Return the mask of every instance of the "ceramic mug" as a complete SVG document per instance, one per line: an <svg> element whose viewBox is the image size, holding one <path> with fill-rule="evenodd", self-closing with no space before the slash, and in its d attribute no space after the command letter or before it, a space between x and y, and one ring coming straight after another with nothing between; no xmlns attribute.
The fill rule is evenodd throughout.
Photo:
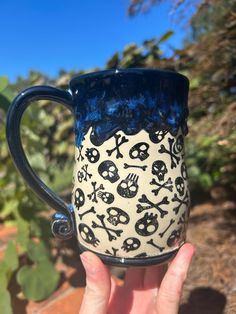
<svg viewBox="0 0 236 314"><path fill-rule="evenodd" d="M98 255L105 263L121 266L145 266L163 263L171 259L185 241L190 199L188 187L187 172L184 157L184 137L187 133L186 121L188 114L187 102L189 81L186 77L176 72L144 69L128 69L95 72L76 77L71 80L67 91L47 86L35 86L22 91L14 100L9 110L7 122L7 138L11 154L16 166L33 191L50 206L57 210L52 222L52 233L63 240L76 234L81 251L89 250ZM41 99L52 100L66 105L75 117L75 161L73 181L72 204L67 204L50 190L37 176L30 167L23 150L20 138L20 123L23 112L32 101Z"/></svg>

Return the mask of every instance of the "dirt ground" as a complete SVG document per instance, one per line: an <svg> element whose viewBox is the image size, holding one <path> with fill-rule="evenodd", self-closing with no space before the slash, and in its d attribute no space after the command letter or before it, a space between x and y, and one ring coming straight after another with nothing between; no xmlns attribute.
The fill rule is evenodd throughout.
<svg viewBox="0 0 236 314"><path fill-rule="evenodd" d="M236 313L236 206L234 202L229 201L225 201L220 203L214 204L214 202L206 202L202 204L193 206L190 217L188 229L188 241L193 243L196 248L196 252L185 286L182 304L180 310L180 314L220 314L224 313L231 314Z"/></svg>

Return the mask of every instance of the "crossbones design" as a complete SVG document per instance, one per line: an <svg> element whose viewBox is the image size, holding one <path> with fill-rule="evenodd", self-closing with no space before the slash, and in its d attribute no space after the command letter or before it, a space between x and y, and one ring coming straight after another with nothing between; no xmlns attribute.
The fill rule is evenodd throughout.
<svg viewBox="0 0 236 314"><path fill-rule="evenodd" d="M77 161L81 161L79 160L83 161L84 159L83 155L82 154L83 145L82 145L78 148L79 154L77 158Z"/></svg>
<svg viewBox="0 0 236 314"><path fill-rule="evenodd" d="M174 219L171 219L169 224L163 232L159 233L159 236L162 238L169 229L171 226L175 221Z"/></svg>
<svg viewBox="0 0 236 314"><path fill-rule="evenodd" d="M187 224L188 212L184 212L179 219L178 224L179 226L179 224L183 226L183 232L187 231L186 230Z"/></svg>
<svg viewBox="0 0 236 314"><path fill-rule="evenodd" d="M124 163L124 169L133 168L138 168L143 170L144 172L146 170L147 166L147 165L142 166L138 165L130 165L126 163Z"/></svg>
<svg viewBox="0 0 236 314"><path fill-rule="evenodd" d="M88 178L91 178L92 176L93 175L88 172L88 164L84 164L86 165L83 165L81 169L83 172L82 173L83 175L82 176L85 182L86 180L87 182Z"/></svg>
<svg viewBox="0 0 236 314"><path fill-rule="evenodd" d="M171 179L172 178L167 178L169 179L165 182L161 184L160 183L156 181L157 180L153 178L151 182L150 183L151 185L155 185L159 188L155 189L153 189L152 192L153 192L155 196L157 196L159 192L162 188L164 188L172 192L173 190L173 183Z"/></svg>
<svg viewBox="0 0 236 314"><path fill-rule="evenodd" d="M118 230L112 229L107 227L104 221L105 217L105 215L103 214L101 215L96 215L96 217L100 220L101 224L101 225L98 224L94 221L92 221L92 228L100 228L105 230L108 236L108 239L109 241L116 240L118 235L119 238L120 236L123 231L124 230Z"/></svg>
<svg viewBox="0 0 236 314"><path fill-rule="evenodd" d="M158 152L161 153L165 153L169 155L171 159L171 169L176 168L180 161L180 157L176 155L175 155L173 150L174 148L174 139L172 138L168 138L169 148L170 149L166 149L166 148L162 143L161 146Z"/></svg>
<svg viewBox="0 0 236 314"><path fill-rule="evenodd" d="M92 206L91 208L83 213L78 215L80 219L81 221L83 217L84 216L90 213L96 213L95 208Z"/></svg>
<svg viewBox="0 0 236 314"><path fill-rule="evenodd" d="M109 157L110 156L111 156L113 152L117 151L116 152L116 156L117 160L119 158L123 158L123 154L121 153L119 148L120 148L121 145L129 141L125 136L120 137L122 136L120 134L116 134L114 135L115 141L115 147L109 150L106 150L106 151Z"/></svg>
<svg viewBox="0 0 236 314"><path fill-rule="evenodd" d="M108 249L104 252L108 254L116 257L117 255L117 251L118 253L119 249L117 249L113 247L112 246L112 251L114 252L110 252Z"/></svg>
<svg viewBox="0 0 236 314"><path fill-rule="evenodd" d="M91 182L93 189L93 191L89 194L87 195L89 199L93 202L97 202L96 203L98 202L97 197L97 193L102 190L104 190L104 188L103 184L99 184L101 185L97 187L96 188L97 182Z"/></svg>
<svg viewBox="0 0 236 314"><path fill-rule="evenodd" d="M87 179L92 177L92 174L89 173L87 169L88 169L88 164L86 164L82 166L81 170L78 171L77 177L79 182L81 183L83 180L85 181L89 180Z"/></svg>
<svg viewBox="0 0 236 314"><path fill-rule="evenodd" d="M145 203L149 205L144 206L140 204L137 204L137 213L141 213L144 210L146 210L154 208L158 210L160 214L160 217L163 218L167 213L168 215L168 211L164 210L160 208L160 205L166 204L170 204L169 203L167 196L166 196L159 202L155 204L148 199L146 195L142 194L141 198L138 201L141 203Z"/></svg>
<svg viewBox="0 0 236 314"><path fill-rule="evenodd" d="M147 244L149 244L158 249L159 249L159 250L161 253L164 249L164 247L158 246L158 245L154 243L154 239L150 239L152 240L147 241Z"/></svg>
<svg viewBox="0 0 236 314"><path fill-rule="evenodd" d="M172 197L172 201L174 202L178 202L178 205L177 206L173 208L173 212L174 210L175 214L178 214L179 210L182 205L186 205L188 208L189 204L189 198L188 193L187 191L183 199L180 199L175 192L173 199Z"/></svg>

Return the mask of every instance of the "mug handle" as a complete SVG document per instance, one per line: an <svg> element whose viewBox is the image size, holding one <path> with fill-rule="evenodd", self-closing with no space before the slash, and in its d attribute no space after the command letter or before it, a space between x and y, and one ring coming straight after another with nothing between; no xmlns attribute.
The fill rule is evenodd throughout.
<svg viewBox="0 0 236 314"><path fill-rule="evenodd" d="M35 173L31 167L27 159L23 149L20 134L20 125L23 114L32 101L41 100L51 100L63 104L74 114L73 100L72 95L67 91L48 86L35 86L23 90L13 101L9 109L7 117L6 131L8 144L11 155L16 167L33 191L44 201L51 207L59 211L54 214L51 226L52 232L55 236L61 239L66 239L70 238L75 234L73 209L72 205L67 204L47 186L42 181Z"/></svg>

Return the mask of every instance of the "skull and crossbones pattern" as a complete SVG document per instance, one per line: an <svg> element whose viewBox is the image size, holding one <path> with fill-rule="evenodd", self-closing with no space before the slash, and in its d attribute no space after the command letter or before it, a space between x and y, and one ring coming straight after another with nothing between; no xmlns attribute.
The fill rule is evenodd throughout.
<svg viewBox="0 0 236 314"><path fill-rule="evenodd" d="M120 178L118 173L118 169L116 165L113 161L109 160L105 160L100 164L98 168L98 172L103 179L106 180L110 181L112 183L116 182Z"/></svg>
<svg viewBox="0 0 236 314"><path fill-rule="evenodd" d="M181 130L173 136L167 129L148 134L144 129L135 135L129 135L119 131L99 146L90 140L91 131L86 134L80 148L76 149L74 176L74 184L72 201L76 210L75 215L79 241L86 248L99 253L111 256L128 258L132 257L140 258L164 254L176 249L184 241L189 210L190 199L187 182L187 171L184 159L184 138Z"/></svg>

